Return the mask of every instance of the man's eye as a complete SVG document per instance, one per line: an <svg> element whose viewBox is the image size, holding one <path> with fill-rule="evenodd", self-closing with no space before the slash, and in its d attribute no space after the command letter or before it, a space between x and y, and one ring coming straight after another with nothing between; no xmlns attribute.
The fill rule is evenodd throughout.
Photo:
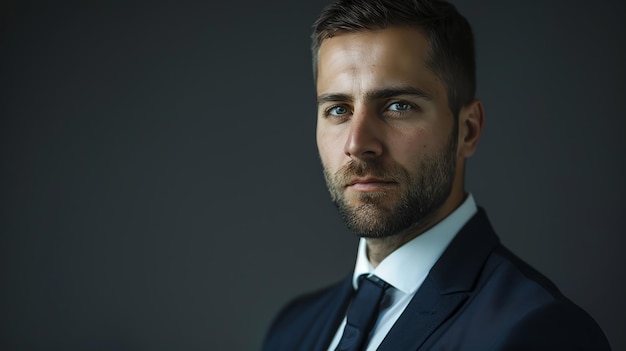
<svg viewBox="0 0 626 351"><path fill-rule="evenodd" d="M341 116L346 114L349 112L347 108L344 106L335 106L331 108L330 108L327 113L330 115L337 116Z"/></svg>
<svg viewBox="0 0 626 351"><path fill-rule="evenodd" d="M395 102L397 103L392 103L389 107L390 110L395 111L406 111L411 109L411 105L407 103L401 102Z"/></svg>

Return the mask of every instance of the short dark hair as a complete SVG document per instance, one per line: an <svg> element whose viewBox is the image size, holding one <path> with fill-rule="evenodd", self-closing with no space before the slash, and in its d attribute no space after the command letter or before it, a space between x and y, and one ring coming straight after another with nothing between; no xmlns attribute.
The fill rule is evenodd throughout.
<svg viewBox="0 0 626 351"><path fill-rule="evenodd" d="M390 27L412 26L421 29L428 39L430 49L429 58L426 64L446 85L449 107L456 119L461 108L474 99L476 86L474 41L471 27L466 19L457 10L454 5L442 0L336 0L325 7L313 26L312 42L313 68L315 79L317 78L319 51L322 41L342 32L355 32L384 29Z"/></svg>

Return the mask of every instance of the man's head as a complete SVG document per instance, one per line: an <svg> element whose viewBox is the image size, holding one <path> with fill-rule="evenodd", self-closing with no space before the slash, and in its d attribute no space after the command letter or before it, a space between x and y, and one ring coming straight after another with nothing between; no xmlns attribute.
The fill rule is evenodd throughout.
<svg viewBox="0 0 626 351"><path fill-rule="evenodd" d="M463 182L464 160L474 152L482 128L483 116L481 102L474 100L474 57L471 31L468 24L451 5L435 1L347 0L328 5L316 23L313 38L313 49L318 105L317 142L331 196L351 229L364 237L381 238L404 233L409 234L422 230L443 218L458 206L463 198Z"/></svg>

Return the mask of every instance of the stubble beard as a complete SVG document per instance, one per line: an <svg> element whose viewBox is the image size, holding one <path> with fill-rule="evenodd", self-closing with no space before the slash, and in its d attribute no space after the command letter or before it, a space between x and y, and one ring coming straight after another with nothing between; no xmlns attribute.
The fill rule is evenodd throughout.
<svg viewBox="0 0 626 351"><path fill-rule="evenodd" d="M451 193L456 169L456 152L457 144L456 133L452 133L447 143L441 150L425 156L414 174L397 164L382 164L378 159L366 162L354 160L344 166L332 176L324 167L324 175L332 200L350 230L365 238L384 238L425 228L430 224ZM344 194L346 184L355 177L365 177L369 176L395 182L401 189L400 194L395 194L398 190L358 193L358 205L350 204Z"/></svg>

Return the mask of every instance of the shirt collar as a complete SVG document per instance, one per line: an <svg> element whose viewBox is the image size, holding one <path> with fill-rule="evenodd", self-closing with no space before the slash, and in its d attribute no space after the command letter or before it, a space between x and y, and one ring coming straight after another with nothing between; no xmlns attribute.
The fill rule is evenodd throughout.
<svg viewBox="0 0 626 351"><path fill-rule="evenodd" d="M414 293L422 283L435 263L458 232L477 211L477 207L473 197L470 193L465 201L453 212L431 228L394 251L388 256L374 269L367 257L367 248L366 239L360 238L353 278L353 288L358 289L358 277L363 274L375 275L397 289L405 293Z"/></svg>

